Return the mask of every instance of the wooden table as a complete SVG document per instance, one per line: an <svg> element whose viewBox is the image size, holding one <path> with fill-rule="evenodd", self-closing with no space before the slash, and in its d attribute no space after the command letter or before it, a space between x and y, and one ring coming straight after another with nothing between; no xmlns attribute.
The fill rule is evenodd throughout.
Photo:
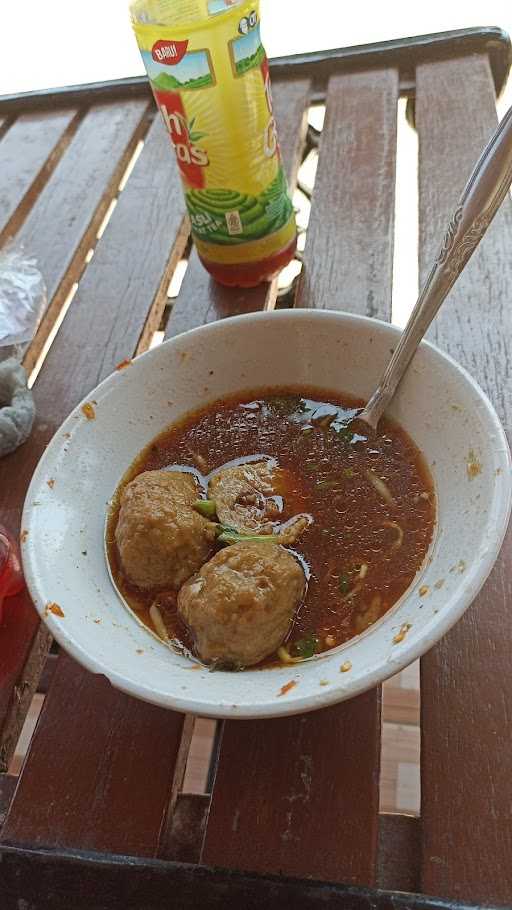
<svg viewBox="0 0 512 910"><path fill-rule="evenodd" d="M512 904L512 626L512 551L510 534L494 571L474 605L452 631L423 658L421 667L422 818L379 814L380 690L308 716L257 722L225 722L219 730L210 792L202 797L184 796L181 789L191 719L130 699L62 654L47 659L50 641L25 593L8 604L0 634L0 771L6 772L31 697L39 684L48 693L20 778L1 774L0 891L2 908L68 910L195 908L443 906L443 901ZM250 290L227 290L213 284L189 247L189 229L169 142L143 79L0 99L0 242L14 234L38 260L48 283L48 309L24 361L30 372L51 343L34 386L39 417L31 438L16 454L0 461L0 519L17 533L25 490L43 449L72 407L122 360L146 349L159 326L167 336L228 315L281 306L338 308L390 319L394 228L397 101L406 94L419 139L419 266L423 278L466 178L496 123L495 93L508 75L510 40L497 29L474 30L273 61L273 86L284 159L293 186L305 151L319 144L319 161L300 282L278 298L275 283ZM511 421L512 208L508 199L435 324L432 338L470 370L493 400L506 427ZM181 290L169 309L167 290L178 260L190 256ZM306 125L309 105L325 100L325 125L320 135ZM414 897L373 891L374 887L420 893Z"/></svg>

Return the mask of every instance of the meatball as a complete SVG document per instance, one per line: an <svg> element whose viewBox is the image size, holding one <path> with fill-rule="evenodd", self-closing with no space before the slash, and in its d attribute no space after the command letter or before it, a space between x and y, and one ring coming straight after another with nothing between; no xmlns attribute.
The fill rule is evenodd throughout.
<svg viewBox="0 0 512 910"><path fill-rule="evenodd" d="M224 524L234 528L243 533L270 533L279 510L275 501L271 498L274 492L272 484L273 472L271 464L267 461L240 464L221 470L210 479L208 491L209 498L215 501L218 518Z"/></svg>
<svg viewBox="0 0 512 910"><path fill-rule="evenodd" d="M209 558L215 536L215 528L210 522L195 511L193 504L198 496L197 484L193 474L153 470L141 473L124 488L121 495L121 503L115 536L123 572L130 582L142 589L177 589Z"/></svg>
<svg viewBox="0 0 512 910"><path fill-rule="evenodd" d="M178 596L178 611L189 629L194 640L197 653L206 663L220 661L237 666L251 666L276 651L287 635L293 616L305 593L306 582L302 567L293 555L281 546L272 542L248 541L232 545L218 552L181 589Z"/></svg>

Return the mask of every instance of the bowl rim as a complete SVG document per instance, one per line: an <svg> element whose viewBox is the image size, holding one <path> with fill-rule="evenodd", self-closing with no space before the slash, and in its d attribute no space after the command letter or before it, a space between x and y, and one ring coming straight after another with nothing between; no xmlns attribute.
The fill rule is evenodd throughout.
<svg viewBox="0 0 512 910"><path fill-rule="evenodd" d="M290 693L290 699L268 699L268 710L261 704L248 705L222 704L215 707L193 697L176 694L171 698L146 684L132 681L127 675L109 668L104 661L95 657L77 641L66 633L66 626L44 608L48 600L45 596L44 584L33 561L34 536L30 534L35 489L41 485L47 457L61 445L60 433L73 425L74 417L93 394L104 392L117 380L115 370L84 396L57 429L37 464L26 494L22 515L22 528L28 530L21 547L23 569L27 587L41 619L64 650L90 672L105 676L116 689L149 703L180 712L208 717L237 719L266 718L304 713L341 702L370 690L417 659L439 641L460 618L476 597L490 573L499 554L507 529L512 507L512 459L506 435L492 402L469 372L451 356L425 338L420 345L448 363L481 401L496 436L495 455L500 464L503 481L500 500L493 514L494 532L484 555L466 568L459 587L446 602L446 606L429 625L428 643L423 636L416 640L406 638L387 672L383 661L377 668L345 687L340 683L323 688L317 693ZM161 355L157 353L202 334L214 334L234 325L249 326L255 322L292 321L333 321L371 326L396 338L403 332L396 325L371 317L335 310L297 308L277 311L261 311L229 317L190 329L133 358L134 363Z"/></svg>

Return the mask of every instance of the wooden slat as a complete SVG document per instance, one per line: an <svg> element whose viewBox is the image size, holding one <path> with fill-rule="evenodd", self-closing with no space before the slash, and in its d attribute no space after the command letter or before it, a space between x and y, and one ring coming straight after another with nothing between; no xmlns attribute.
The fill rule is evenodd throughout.
<svg viewBox="0 0 512 910"><path fill-rule="evenodd" d="M501 556L481 595L453 630L422 660L422 825L423 831L422 890L428 893L486 903L509 903L512 896L512 752L509 745L512 720L512 637L510 619L512 596L512 535L508 537ZM467 177L496 124L493 86L486 57L472 57L418 68L416 118L420 144L419 180L420 198L420 275L425 278ZM508 431L512 425L511 340L512 336L512 207L508 199L438 316L431 336L468 368L493 400Z"/></svg>
<svg viewBox="0 0 512 910"><path fill-rule="evenodd" d="M38 684L51 644L51 637L46 627L39 623L27 592L25 591L7 601L1 632L2 645L1 649L2 655L0 686L0 772L7 771L14 753L25 718Z"/></svg>
<svg viewBox="0 0 512 910"><path fill-rule="evenodd" d="M62 657L59 663L34 736L27 766L1 832L2 843L52 847L65 845L145 856L155 855L167 801L171 793L175 765L180 744L183 717L137 701L114 690L104 677L78 672L71 658Z"/></svg>
<svg viewBox="0 0 512 910"><path fill-rule="evenodd" d="M409 815L386 813L380 813L379 821L377 887L381 889L410 892L418 892L420 885L420 819ZM181 793L177 801L171 827L167 835L167 839L162 843L159 857L164 859L168 856L177 862L198 863L209 807L209 798L208 794L190 793Z"/></svg>
<svg viewBox="0 0 512 910"><path fill-rule="evenodd" d="M51 837L60 838L60 844L79 845L75 839L87 834L93 846L95 827L103 849L122 850L129 839L150 854L155 852L169 797L174 743L181 735L183 716L152 708L111 691L107 683L91 676L66 659L51 687L6 829L14 838ZM0 462L0 512L9 517L12 530L16 530L20 506L37 460L59 424L80 398L127 356L133 354L144 334L149 312L173 261L179 256L186 240L182 230L183 213L178 176L164 130L158 120L150 130L144 147L45 362L34 389L38 416L32 436L21 450ZM154 808L159 801L160 823L155 807L150 818L128 811L113 784L98 800L93 789L106 771L103 755L107 731L92 724L87 734L87 770L70 816L67 803L69 779L82 774L84 728L78 719L92 710L92 701L100 714L105 703L115 741L108 746L118 755L125 788L141 789L141 767L154 779ZM63 688L73 692L73 710L78 721L66 729L65 746L62 741ZM19 618L27 652L38 625L33 608ZM51 829L41 827L39 814L33 815L33 793L40 792L41 813L47 812ZM122 765L122 754L136 753L140 764ZM0 639L0 659L9 653L9 640L2 635ZM87 832L73 815L89 816ZM16 671L21 677L23 664L20 652ZM14 670L4 688L12 689ZM154 749L155 742L167 742L164 749Z"/></svg>
<svg viewBox="0 0 512 910"><path fill-rule="evenodd" d="M312 78L316 95L320 94L331 76L338 73L377 68L397 68L400 73L401 94L413 93L415 68L418 63L449 59L466 54L485 53L489 55L496 91L500 93L508 77L512 54L509 35L502 29L493 26L460 29L341 48L336 48L270 58L269 63L272 82L287 79ZM104 101L151 96L148 81L145 75L4 95L0 97L0 112L5 115L27 111L53 109L65 105L100 103Z"/></svg>
<svg viewBox="0 0 512 910"><path fill-rule="evenodd" d="M0 144L0 172L1 178L0 201L0 242L17 231L30 206L36 197L56 162L66 147L66 135L77 116L76 109L63 110L56 112L43 112L39 114L26 114L19 117L9 130Z"/></svg>
<svg viewBox="0 0 512 910"><path fill-rule="evenodd" d="M383 722L390 722L394 723L415 725L419 723L420 701L420 696L419 689L409 689L396 685L392 685L388 682L383 688L383 700L382 704L383 718Z"/></svg>
<svg viewBox="0 0 512 910"><path fill-rule="evenodd" d="M4 522L16 533L24 494L40 454L62 420L77 401L119 362L134 353L145 327L146 316L171 263L180 256L185 239L181 230L183 211L175 202L181 198L179 180L163 126L158 118L149 131L144 148L93 258L47 360L47 365L35 389L39 414L31 439L22 450L0 461L0 513ZM12 692L27 658L39 621L27 597L19 596L9 611L9 634L0 635L0 664L4 669L0 678L0 731L7 722L7 711L11 712L9 723L15 730L23 718L19 706L12 703ZM4 754L7 762L16 736L9 735ZM26 698L30 694L25 686Z"/></svg>
<svg viewBox="0 0 512 910"><path fill-rule="evenodd" d="M92 260L81 282L73 303L73 320L67 340L74 348L81 383L93 387L108 364L113 366L132 355L136 348L144 349L158 326L172 272L186 245L188 232L180 181L168 135L160 117L156 117L147 135L143 149ZM101 353L100 358L83 349L82 340L90 321L90 309L94 304L97 348ZM59 368L54 358L53 369Z"/></svg>
<svg viewBox="0 0 512 910"><path fill-rule="evenodd" d="M36 386L36 396L43 399L44 438L49 437L63 416L63 398L69 408L84 390L94 384L118 361L132 352L143 329L145 312L162 284L162 276L169 261L169 239L178 231L182 216L181 194L177 193L176 172L168 157L168 141L158 121L150 132L145 147L83 280L70 312L66 318ZM23 831L30 831L34 820L30 816L32 783L41 787L39 755L49 747L41 732L33 746L12 816L21 821L12 836L20 839ZM83 834L67 824L67 818L54 813L52 820L53 830L58 831L62 843L69 843ZM89 696L82 678L87 675L75 666L67 671L77 690L75 701L78 714L81 700ZM40 727L44 731L53 727L49 720L60 713L59 701L51 689ZM67 745L66 762L76 760L82 747L78 729L72 732ZM17 474L19 485L12 497L16 501L33 468L32 458L28 457ZM141 226L149 223L148 248L140 242ZM64 780L53 765L53 778ZM166 238L164 243L155 242L154 235ZM73 375L69 375L69 363L73 364ZM97 357L97 350L103 350L102 358ZM110 342L105 350L104 338ZM44 442L39 438L36 449ZM109 813L108 802L104 812Z"/></svg>
<svg viewBox="0 0 512 910"><path fill-rule="evenodd" d="M335 881L371 883L374 879L377 839L378 788L379 766L379 715L377 694L372 691L344 705L297 717L265 721L226 723L224 730L202 857L203 863L263 873L275 873ZM368 716L373 718L374 728L369 732Z"/></svg>
<svg viewBox="0 0 512 910"><path fill-rule="evenodd" d="M384 813L379 816L379 847L377 881L377 887L382 889L418 893L420 884L420 819L410 816L388 813Z"/></svg>
<svg viewBox="0 0 512 910"><path fill-rule="evenodd" d="M207 323L223 317L256 311L264 308L269 292L269 286L266 282L252 289L224 288L215 283L204 269L194 248L191 254L187 271L177 300L173 308L166 331L166 337L170 337L201 324ZM284 164L291 187L295 185L305 135L307 107L311 85L307 79L289 83L278 83L273 86L273 103Z"/></svg>
<svg viewBox="0 0 512 910"><path fill-rule="evenodd" d="M304 258L304 268L298 296L298 305L329 309L339 309L390 320L391 315L396 127L398 80L396 70L383 70L333 77L329 84L326 113Z"/></svg>
<svg viewBox="0 0 512 910"><path fill-rule="evenodd" d="M62 158L39 196L17 235L28 254L35 256L46 281L49 307L28 361L30 367L69 291L82 272L86 253L95 244L97 231L106 212L139 137L146 127L145 113L148 105L141 101L136 101L99 106L90 110L81 123Z"/></svg>
<svg viewBox="0 0 512 910"><path fill-rule="evenodd" d="M2 848L0 868L0 891L2 895L2 910L118 910L232 910L354 910L474 910L474 905L445 902L420 895L385 892L314 881L249 875L227 870L197 867L188 863L170 863L130 856L108 856L76 851L69 851Z"/></svg>
<svg viewBox="0 0 512 910"><path fill-rule="evenodd" d="M47 694L57 663L58 655L54 653L49 653L45 662L37 687L37 691L42 694Z"/></svg>
<svg viewBox="0 0 512 910"><path fill-rule="evenodd" d="M209 795L201 794L181 793L178 798L169 828L162 837L159 853L161 859L171 858L177 862L198 863L199 861L202 843L210 799Z"/></svg>
<svg viewBox="0 0 512 910"><path fill-rule="evenodd" d="M379 761L380 757L380 690L374 690L345 704L303 716L253 723L225 723L202 859L207 863L243 869L368 884L376 880ZM396 72L381 72L375 74L332 78L329 88L326 120L305 255L305 274L299 299L300 305L345 306L382 315L390 313L396 111L398 85ZM355 267L344 251L344 247L372 265ZM346 129L362 161L350 152L350 143L341 140Z"/></svg>
<svg viewBox="0 0 512 910"><path fill-rule="evenodd" d="M0 831L3 824L17 781L17 777L9 774L0 774Z"/></svg>

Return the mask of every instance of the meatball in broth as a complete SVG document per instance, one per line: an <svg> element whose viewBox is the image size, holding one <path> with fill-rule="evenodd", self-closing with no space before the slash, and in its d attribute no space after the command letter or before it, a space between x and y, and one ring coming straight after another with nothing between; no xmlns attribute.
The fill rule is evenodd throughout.
<svg viewBox="0 0 512 910"><path fill-rule="evenodd" d="M198 656L206 663L221 662L234 667L252 666L276 651L288 634L294 615L305 594L306 581L302 567L293 554L274 542L247 541L232 545L220 551L192 578L181 589L178 596L178 611L192 636Z"/></svg>
<svg viewBox="0 0 512 910"><path fill-rule="evenodd" d="M178 589L209 557L212 550L215 534L215 527L192 507L198 496L198 486L194 476L186 472L154 470L141 473L124 488L121 495L119 517L115 532L115 537L122 569L129 582L141 589Z"/></svg>
<svg viewBox="0 0 512 910"><path fill-rule="evenodd" d="M208 486L208 495L215 501L217 514L220 521L244 533L270 533L278 513L278 507L273 497L275 492L273 488L274 472L270 461L251 462L223 468L213 475Z"/></svg>

